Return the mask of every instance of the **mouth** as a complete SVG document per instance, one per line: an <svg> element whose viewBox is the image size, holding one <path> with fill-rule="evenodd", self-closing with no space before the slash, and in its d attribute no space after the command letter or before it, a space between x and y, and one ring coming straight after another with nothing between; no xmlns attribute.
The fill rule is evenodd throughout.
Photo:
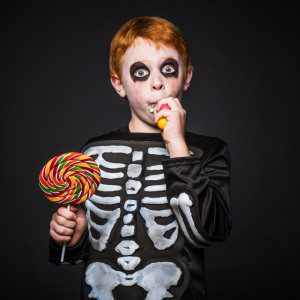
<svg viewBox="0 0 300 300"><path fill-rule="evenodd" d="M157 104L159 100L155 100L157 101L149 101L147 102L148 106L150 106L155 107Z"/></svg>
<svg viewBox="0 0 300 300"><path fill-rule="evenodd" d="M154 114L154 108L156 107L159 100L155 100L157 101L148 101L147 104L148 105L147 109L150 113Z"/></svg>

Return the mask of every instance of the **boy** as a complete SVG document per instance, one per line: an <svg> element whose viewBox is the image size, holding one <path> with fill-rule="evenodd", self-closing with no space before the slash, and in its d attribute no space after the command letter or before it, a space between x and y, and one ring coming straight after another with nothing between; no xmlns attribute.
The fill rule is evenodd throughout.
<svg viewBox="0 0 300 300"><path fill-rule="evenodd" d="M81 299L138 299L157 300L169 298L178 299L206 299L205 271L204 266L204 249L216 243L221 243L228 238L232 226L230 199L230 153L227 144L219 138L199 135L185 130L185 112L180 101L183 93L189 87L193 72L186 42L178 28L166 20L158 17L140 17L127 21L112 39L110 54L110 67L111 83L119 95L128 101L131 112L131 120L126 126L101 136L88 140L80 151L94 158L101 170L101 182L96 193L80 207L72 206L70 212L64 207L59 208L53 215L50 225L50 261L59 265L62 244L67 241L65 264L85 263L83 272ZM162 132L157 126L157 121L163 117L167 118L167 123ZM160 109L163 104L168 104L171 109Z"/></svg>

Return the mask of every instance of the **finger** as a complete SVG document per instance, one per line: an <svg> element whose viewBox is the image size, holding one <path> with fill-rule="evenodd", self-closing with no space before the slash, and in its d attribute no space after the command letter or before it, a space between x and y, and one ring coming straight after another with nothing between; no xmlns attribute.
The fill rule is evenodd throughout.
<svg viewBox="0 0 300 300"><path fill-rule="evenodd" d="M170 110L166 110L164 109L160 111L154 116L154 120L156 124L161 118L166 118L168 121L170 117L173 113L174 112Z"/></svg>
<svg viewBox="0 0 300 300"><path fill-rule="evenodd" d="M71 205L70 207L70 211L74 212L75 213L79 210L79 206L75 205Z"/></svg>
<svg viewBox="0 0 300 300"><path fill-rule="evenodd" d="M157 105L154 108L154 117L160 110L162 105L167 104L168 104L169 108L170 106L171 111L173 106L173 111L175 109L173 105L169 103L171 102L170 101L171 97L167 97L169 98L164 98L158 101ZM165 109L164 107L163 109Z"/></svg>
<svg viewBox="0 0 300 300"><path fill-rule="evenodd" d="M175 110L164 110L164 109L162 110L156 114L155 118L154 119L158 121L160 118L164 117L168 120L176 119L179 118L180 120L181 115L181 111Z"/></svg>
<svg viewBox="0 0 300 300"><path fill-rule="evenodd" d="M62 244L65 242L67 242L71 240L71 236L62 236L58 234L51 228L50 231L50 235L55 241L56 242Z"/></svg>
<svg viewBox="0 0 300 300"><path fill-rule="evenodd" d="M179 108L183 109L183 107L179 99L178 98L174 98L174 100L178 105Z"/></svg>
<svg viewBox="0 0 300 300"><path fill-rule="evenodd" d="M57 215L55 219L54 220L58 225L66 227L71 229L75 228L76 224L76 222L74 221L69 220L61 216Z"/></svg>
<svg viewBox="0 0 300 300"><path fill-rule="evenodd" d="M172 97L167 97L169 98L166 98L159 100L156 107L155 108L155 109L157 112L160 111L162 105L167 104L169 106L171 110L175 110L176 108L176 104L173 100Z"/></svg>
<svg viewBox="0 0 300 300"><path fill-rule="evenodd" d="M69 236L73 235L74 231L75 230L62 226L58 225L56 222L52 222L51 227L57 234L64 236Z"/></svg>
<svg viewBox="0 0 300 300"><path fill-rule="evenodd" d="M172 111L173 110L178 110L179 108L178 104L174 101L172 97L167 97L169 98L165 98L158 101L156 108L157 111L159 111L161 106L164 104L168 104Z"/></svg>
<svg viewBox="0 0 300 300"><path fill-rule="evenodd" d="M74 212L67 210L68 209L64 207L60 207L57 212L58 214L59 215L69 220L75 220L76 218L76 214Z"/></svg>
<svg viewBox="0 0 300 300"><path fill-rule="evenodd" d="M174 102L177 103L179 103L179 105L175 108L177 109L172 109L172 111L178 111L180 114L181 115L185 116L186 114L186 110L182 107L178 99L176 98L174 98ZM156 111L156 109L154 115L160 111ZM162 110L164 110L163 108Z"/></svg>
<svg viewBox="0 0 300 300"><path fill-rule="evenodd" d="M77 218L76 216L76 220L78 217L82 217L85 216L85 210L81 207L79 207L78 212L76 214Z"/></svg>

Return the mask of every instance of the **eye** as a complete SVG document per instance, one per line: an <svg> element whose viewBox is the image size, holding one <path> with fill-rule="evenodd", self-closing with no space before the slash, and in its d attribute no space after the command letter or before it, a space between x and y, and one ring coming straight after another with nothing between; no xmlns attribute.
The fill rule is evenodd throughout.
<svg viewBox="0 0 300 300"><path fill-rule="evenodd" d="M173 65L169 64L167 65L166 65L162 68L162 72L165 73L174 73L176 70Z"/></svg>
<svg viewBox="0 0 300 300"><path fill-rule="evenodd" d="M147 69L140 68L138 69L133 73L134 75L135 76L140 78L144 77L149 74L149 71L145 70Z"/></svg>

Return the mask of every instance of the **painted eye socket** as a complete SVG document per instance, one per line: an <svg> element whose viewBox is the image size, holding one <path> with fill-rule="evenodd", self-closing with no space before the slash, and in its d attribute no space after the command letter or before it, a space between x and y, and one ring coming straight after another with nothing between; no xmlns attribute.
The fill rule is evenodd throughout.
<svg viewBox="0 0 300 300"><path fill-rule="evenodd" d="M141 68L137 69L133 74L135 76L139 78L141 78L147 76L149 73L150 72L145 69Z"/></svg>
<svg viewBox="0 0 300 300"><path fill-rule="evenodd" d="M169 64L167 65L166 65L162 68L162 72L164 73L168 73L170 74L176 72L176 70L173 65Z"/></svg>

